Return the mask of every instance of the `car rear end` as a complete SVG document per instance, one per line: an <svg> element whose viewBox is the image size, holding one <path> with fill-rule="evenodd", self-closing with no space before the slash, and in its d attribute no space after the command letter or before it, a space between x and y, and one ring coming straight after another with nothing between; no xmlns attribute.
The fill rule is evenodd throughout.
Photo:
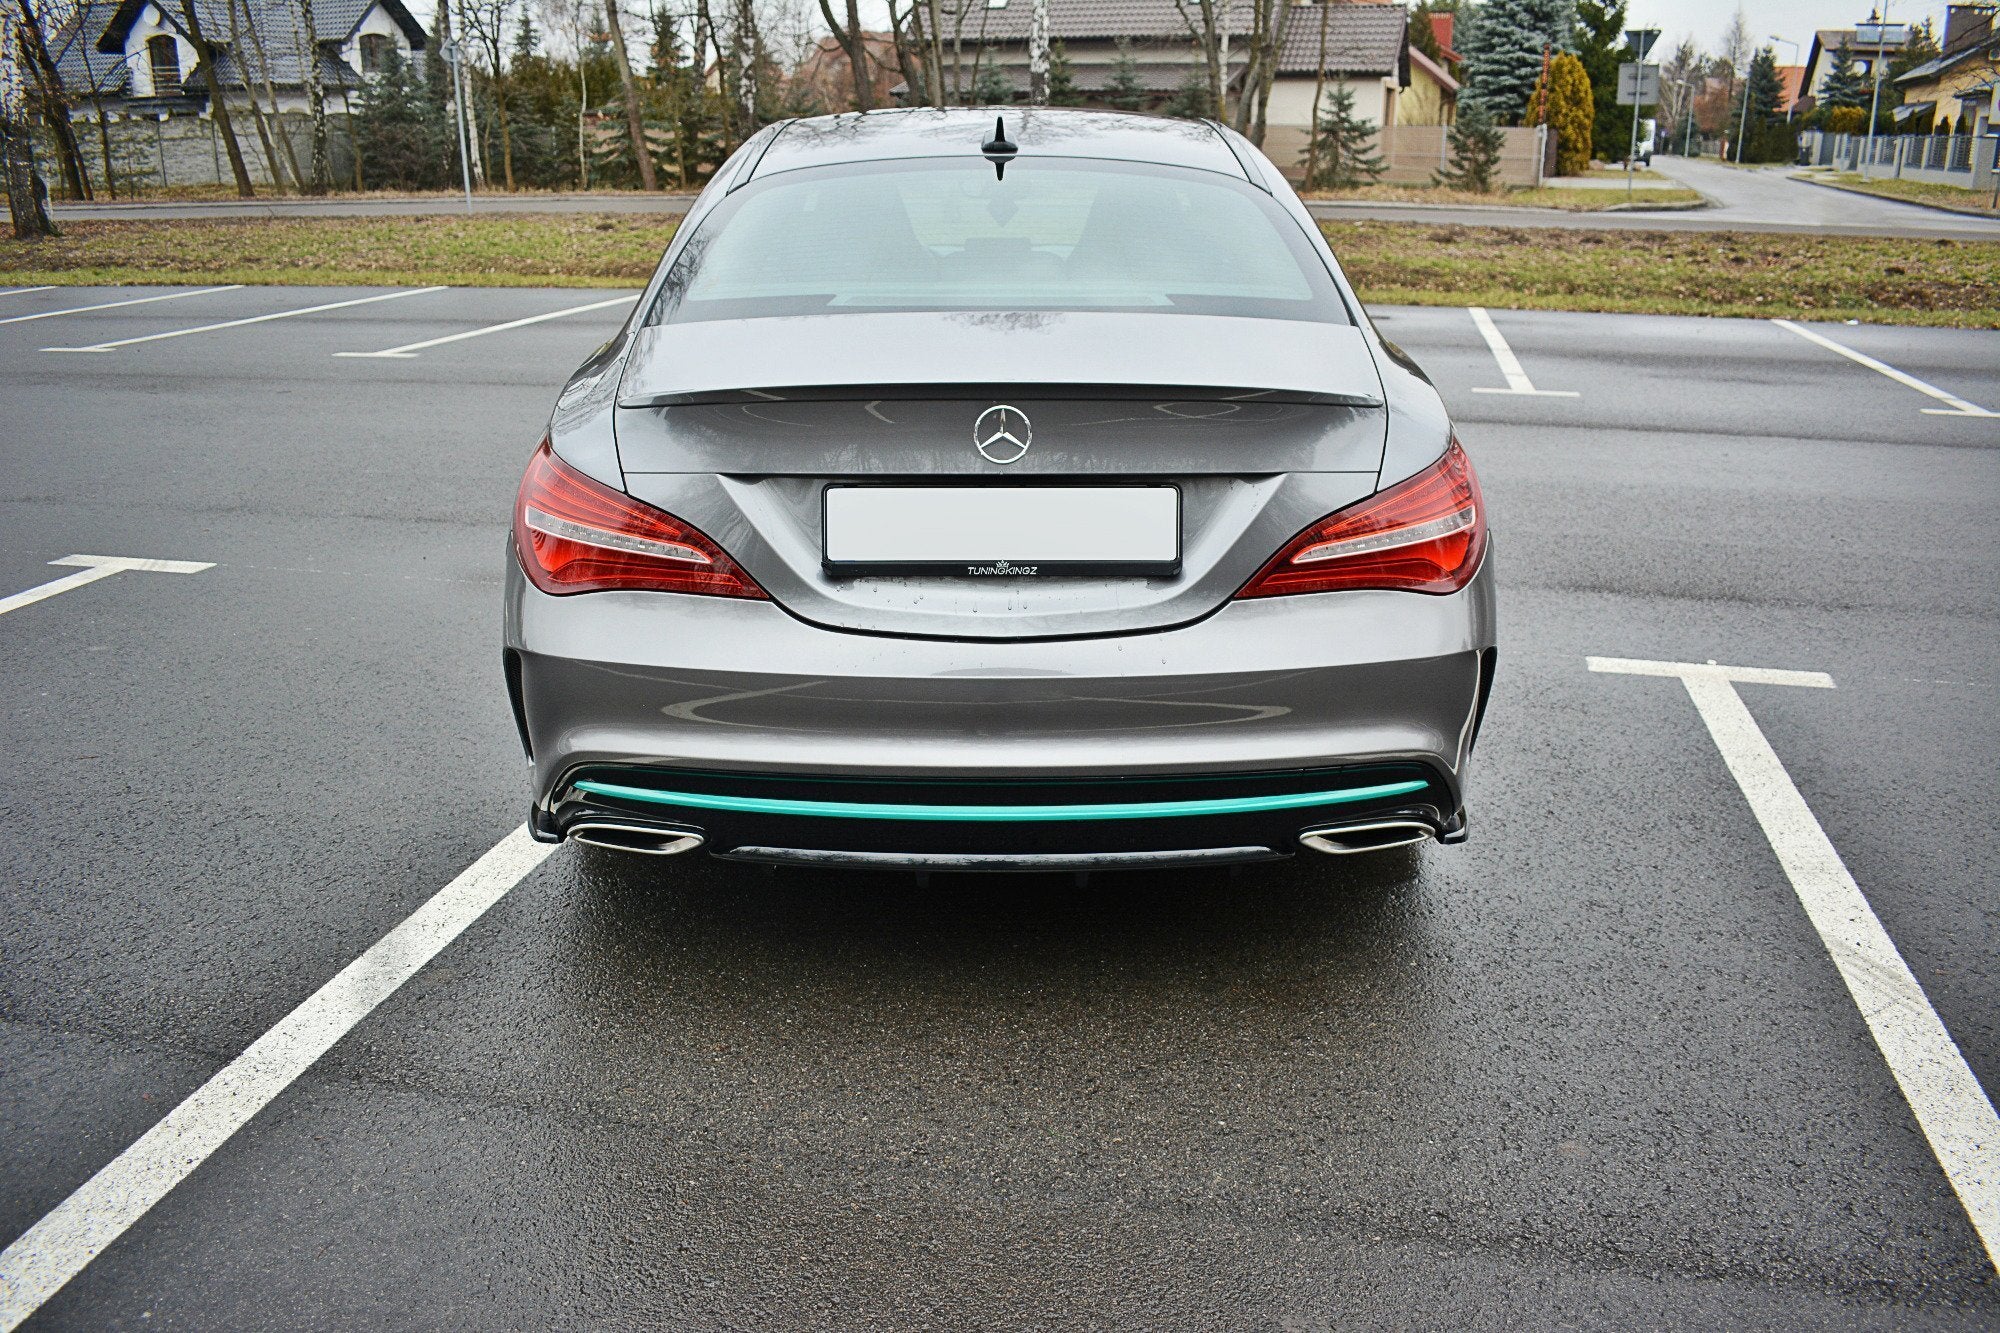
<svg viewBox="0 0 2000 1333"><path fill-rule="evenodd" d="M1197 164L1033 155L1043 126L1076 123L1046 114L1018 130L1019 158L964 152L829 164L811 156L703 200L629 329L571 381L520 491L507 589L507 677L534 774L536 835L756 861L1004 870L1221 863L1463 837L1465 772L1493 667L1493 592L1482 498L1432 389L1377 341L1290 192L1246 173L1248 147L1215 131Z"/></svg>

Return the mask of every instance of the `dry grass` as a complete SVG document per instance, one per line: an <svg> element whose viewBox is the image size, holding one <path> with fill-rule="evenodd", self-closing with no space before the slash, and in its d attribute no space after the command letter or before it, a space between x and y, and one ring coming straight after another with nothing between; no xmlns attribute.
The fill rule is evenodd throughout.
<svg viewBox="0 0 2000 1333"><path fill-rule="evenodd" d="M1863 178L1854 172L1826 175L1803 175L1799 178L1865 193L1904 201L1944 207L1991 217L2000 217L2000 211L1993 207L1993 194L1986 190L1977 191L1956 186L1906 179Z"/></svg>
<svg viewBox="0 0 2000 1333"><path fill-rule="evenodd" d="M1535 207L1571 212L1593 212L1628 203L1621 173L1615 186L1512 188L1485 194L1432 186L1371 185L1344 190L1308 191L1303 197L1309 200L1379 204L1411 204L1462 207ZM1633 191L1631 202L1639 206L1690 206L1704 203L1699 192L1680 188Z"/></svg>
<svg viewBox="0 0 2000 1333"><path fill-rule="evenodd" d="M2000 242L1699 232L1582 231L1328 221L1321 226L1363 299L1377 302L1724 316L1854 320L2000 329Z"/></svg>
<svg viewBox="0 0 2000 1333"><path fill-rule="evenodd" d="M2000 242L1689 232L1647 232L1327 221L1322 227L1365 301L1724 316L1783 317L2000 328ZM674 218L627 213L73 223L62 238L33 244L0 239L0 285L245 283L306 285L637 286L649 276L675 226Z"/></svg>

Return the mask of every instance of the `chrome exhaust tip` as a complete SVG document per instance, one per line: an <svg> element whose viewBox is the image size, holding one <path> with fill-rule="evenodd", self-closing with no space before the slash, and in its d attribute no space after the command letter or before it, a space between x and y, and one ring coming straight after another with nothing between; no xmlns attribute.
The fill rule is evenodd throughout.
<svg viewBox="0 0 2000 1333"><path fill-rule="evenodd" d="M1302 846L1327 854L1344 855L1387 850L1432 840L1438 835L1429 823L1407 819L1392 819L1309 830L1301 834L1299 840Z"/></svg>
<svg viewBox="0 0 2000 1333"><path fill-rule="evenodd" d="M575 841L609 849L652 856L671 856L701 847L705 840L703 834L691 829L591 820L572 825L565 836Z"/></svg>

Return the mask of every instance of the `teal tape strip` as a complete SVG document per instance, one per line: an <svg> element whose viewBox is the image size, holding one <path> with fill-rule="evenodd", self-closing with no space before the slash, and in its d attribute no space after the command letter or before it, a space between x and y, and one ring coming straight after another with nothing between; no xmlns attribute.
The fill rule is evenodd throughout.
<svg viewBox="0 0 2000 1333"><path fill-rule="evenodd" d="M836 818L927 821L1032 822L1164 818L1251 813L1327 806L1416 793L1429 786L1424 781L1406 781L1333 791L1159 802L1058 805L944 805L814 801L671 791L584 780L574 784L577 789L601 796L683 807L749 813Z"/></svg>

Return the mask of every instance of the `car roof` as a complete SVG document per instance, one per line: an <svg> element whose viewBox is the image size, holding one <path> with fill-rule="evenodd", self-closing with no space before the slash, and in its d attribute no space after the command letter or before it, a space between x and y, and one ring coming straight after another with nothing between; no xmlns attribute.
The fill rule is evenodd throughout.
<svg viewBox="0 0 2000 1333"><path fill-rule="evenodd" d="M783 122L749 171L734 184L792 169L837 164L899 159L979 155L1000 119L1008 140L1019 146L1014 158L1047 157L1107 159L1187 167L1214 171L1256 181L1222 133L1206 122L1088 110L1008 106L996 108L897 108Z"/></svg>

